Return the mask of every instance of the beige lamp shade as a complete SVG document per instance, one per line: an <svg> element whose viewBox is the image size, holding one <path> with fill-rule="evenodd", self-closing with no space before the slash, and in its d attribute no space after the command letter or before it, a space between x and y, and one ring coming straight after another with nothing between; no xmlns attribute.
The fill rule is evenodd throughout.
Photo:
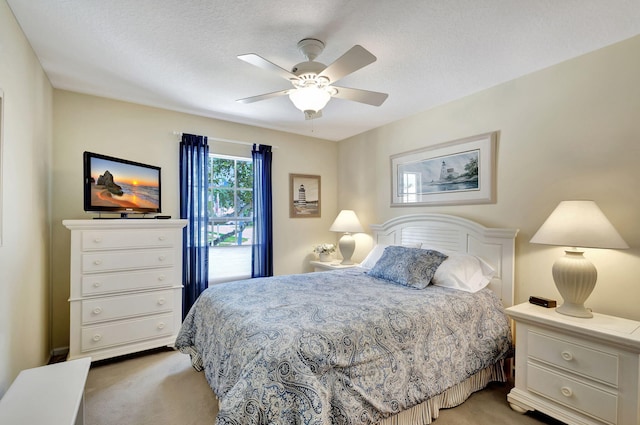
<svg viewBox="0 0 640 425"><path fill-rule="evenodd" d="M573 247L596 248L625 249L629 247L603 213L595 202L590 200L574 200L570 201L562 201L551 214L531 239L531 243Z"/></svg>
<svg viewBox="0 0 640 425"><path fill-rule="evenodd" d="M555 310L560 313L576 317L587 318L593 317L591 310L585 307L584 303L593 291L597 280L597 269L588 259L583 256L583 252L580 248L603 248L624 249L629 247L593 200L576 200L574 201L562 201L546 220L530 241L530 243L565 246L574 248L565 250L565 255L557 259L552 268L552 273L555 285L565 302Z"/></svg>
<svg viewBox="0 0 640 425"><path fill-rule="evenodd" d="M357 216L353 210L342 210L334 221L329 230L335 232L356 233L360 233L364 231L364 230Z"/></svg>

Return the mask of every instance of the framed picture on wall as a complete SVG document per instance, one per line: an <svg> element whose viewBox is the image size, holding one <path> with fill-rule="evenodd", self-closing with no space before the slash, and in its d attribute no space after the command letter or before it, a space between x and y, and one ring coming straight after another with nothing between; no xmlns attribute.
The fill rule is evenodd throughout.
<svg viewBox="0 0 640 425"><path fill-rule="evenodd" d="M497 132L491 132L424 148L391 156L391 173L392 177L391 206L456 205L490 203L495 202L495 149Z"/></svg>
<svg viewBox="0 0 640 425"><path fill-rule="evenodd" d="M295 174L290 174L290 194L289 198L290 208L290 218L312 218L321 216L321 177L317 175Z"/></svg>

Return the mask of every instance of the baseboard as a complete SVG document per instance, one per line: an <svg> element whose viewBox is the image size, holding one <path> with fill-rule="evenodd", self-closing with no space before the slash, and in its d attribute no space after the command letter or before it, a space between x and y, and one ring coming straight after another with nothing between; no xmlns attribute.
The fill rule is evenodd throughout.
<svg viewBox="0 0 640 425"><path fill-rule="evenodd" d="M65 361L69 351L69 347L58 347L60 348L55 348L51 351L50 355L49 364L62 362Z"/></svg>
<svg viewBox="0 0 640 425"><path fill-rule="evenodd" d="M57 356L61 355L66 354L69 352L69 347L67 346L64 347L54 348L51 353L52 356Z"/></svg>

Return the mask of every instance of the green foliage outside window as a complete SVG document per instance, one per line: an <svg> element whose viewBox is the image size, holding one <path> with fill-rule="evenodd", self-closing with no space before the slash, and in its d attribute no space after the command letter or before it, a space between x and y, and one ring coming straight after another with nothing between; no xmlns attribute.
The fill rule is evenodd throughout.
<svg viewBox="0 0 640 425"><path fill-rule="evenodd" d="M250 159L241 158L219 157L212 155L209 159L210 180L209 189L209 214L210 218L209 235L209 245L216 246L252 245L251 235L253 224L253 166Z"/></svg>

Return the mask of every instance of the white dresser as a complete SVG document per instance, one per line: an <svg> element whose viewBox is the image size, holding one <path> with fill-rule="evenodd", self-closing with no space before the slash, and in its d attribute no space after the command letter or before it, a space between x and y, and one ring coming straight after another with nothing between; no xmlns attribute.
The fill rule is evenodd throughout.
<svg viewBox="0 0 640 425"><path fill-rule="evenodd" d="M594 317L589 319L573 317L557 313L553 308L548 309L528 303L507 308L507 314L515 320L516 351L515 368L515 386L508 395L508 401L513 409L519 411L537 410L568 424L595 424L640 425L640 322L594 313Z"/></svg>
<svg viewBox="0 0 640 425"><path fill-rule="evenodd" d="M187 220L155 219L97 219L93 220L64 220L63 224L71 230L70 293L70 338L69 359L90 356L94 361L162 346L173 346L182 320L182 230Z"/></svg>

